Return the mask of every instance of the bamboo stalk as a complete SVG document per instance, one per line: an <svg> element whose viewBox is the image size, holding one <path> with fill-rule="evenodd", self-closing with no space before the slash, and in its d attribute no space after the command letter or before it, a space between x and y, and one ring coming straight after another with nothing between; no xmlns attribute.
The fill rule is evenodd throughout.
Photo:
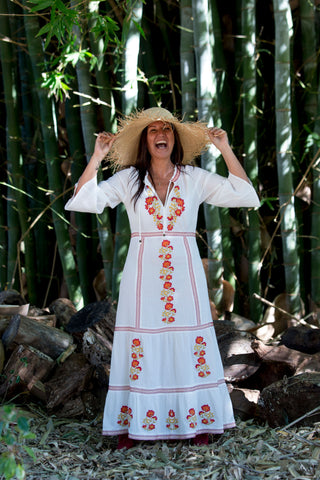
<svg viewBox="0 0 320 480"><path fill-rule="evenodd" d="M181 32L180 35L180 65L181 87L182 112L183 117L186 121L195 120L196 100L195 66L195 62L193 46L193 31L192 8L192 0L181 0L180 5Z"/></svg>
<svg viewBox="0 0 320 480"><path fill-rule="evenodd" d="M21 138L18 108L18 98L16 93L19 89L18 86L16 64L16 57L10 43L6 42L0 42L0 52L2 67L2 75L4 90L6 108L7 136L7 150L8 164L11 164L9 181L17 188L10 193L14 198L18 213L20 226L22 235L28 230L28 209L26 199L23 193L25 186L22 165ZM35 274L34 247L33 236L31 233L25 236L24 262L28 291L29 302L36 303L37 293ZM12 34L9 30L9 25L4 16L0 14L0 32L9 38ZM1 0L1 12L6 13L6 0ZM20 276L20 289L22 289L21 274Z"/></svg>
<svg viewBox="0 0 320 480"><path fill-rule="evenodd" d="M111 233L109 213L107 208L101 214L97 216L95 223L98 232L100 244L100 249L103 261L107 286L107 290L111 292L111 256L113 248L113 241ZM95 138L94 134L97 130L97 115L92 103L88 103L84 100L86 97L80 96L80 112L82 132L87 160L88 162L94 149ZM89 97L94 97L92 85L93 80L89 70L89 65L78 61L76 65L76 72L78 81L79 91ZM79 49L86 47L86 41L82 36L78 26L74 26L74 37ZM70 3L73 9L82 8L78 0L72 0ZM96 256L97 246L93 240L92 256ZM98 181L102 180L101 170L98 174Z"/></svg>
<svg viewBox="0 0 320 480"><path fill-rule="evenodd" d="M192 4L194 31L194 38L196 65L197 89L197 104L199 119L205 120L210 124L216 125L220 124L219 110L216 97L216 86L211 45L214 45L214 39L209 37L209 28L208 24L209 12L208 4L207 0L192 0ZM218 306L222 298L222 291L221 280L223 272L222 257L222 236L220 218L218 209L212 205L204 204L204 212L208 247L208 277L209 289L213 302ZM201 156L201 164L202 168L214 172L216 171L216 157L212 148Z"/></svg>
<svg viewBox="0 0 320 480"><path fill-rule="evenodd" d="M282 214L281 229L284 268L286 284L285 288L290 300L290 311L295 314L300 311L300 281L296 218L293 198L292 161L291 155L292 141L291 97L290 86L291 82L290 75L291 62L290 47L290 40L292 33L292 21L289 0L273 0L275 24L275 89L276 129L277 168L278 174L278 184L280 208L285 207Z"/></svg>
<svg viewBox="0 0 320 480"><path fill-rule="evenodd" d="M255 63L256 53L256 35L255 12L255 0L242 0L242 7L243 54L243 113L245 169L255 188L258 186L257 137L257 118L256 114L257 102L256 67ZM252 209L247 212L247 219L248 231L247 235L248 241L248 254L249 270L248 279L250 310L250 318L257 323L260 319L262 314L262 304L256 301L254 294L261 294L260 277L260 258L261 254L260 239L260 225L258 213Z"/></svg>
<svg viewBox="0 0 320 480"><path fill-rule="evenodd" d="M83 301L78 277L70 243L67 225L63 212L64 208L62 197L58 198L62 190L62 182L59 158L57 139L55 111L53 101L48 98L46 93L41 87L37 91L40 108L41 124L49 186L51 192L51 199L58 197L55 203L55 208L52 212L53 223L58 245L58 249L66 283L68 287L70 298L76 306L81 308ZM37 83L41 78L40 62L44 62L44 59L41 40L37 35L39 30L39 25L37 17L29 15L24 15L24 22L33 75ZM26 8L27 0L23 0L23 4Z"/></svg>
<svg viewBox="0 0 320 480"><path fill-rule="evenodd" d="M138 89L137 78L138 58L139 54L140 34L135 24L141 25L143 8L143 2L139 0L135 2L128 2L129 13L127 15L124 24L125 45L123 61L122 98L122 106L123 114L130 114L137 106ZM130 227L128 217L124 205L120 204L117 209L113 271L112 295L115 300L118 296L120 283L122 272L126 258L130 240Z"/></svg>

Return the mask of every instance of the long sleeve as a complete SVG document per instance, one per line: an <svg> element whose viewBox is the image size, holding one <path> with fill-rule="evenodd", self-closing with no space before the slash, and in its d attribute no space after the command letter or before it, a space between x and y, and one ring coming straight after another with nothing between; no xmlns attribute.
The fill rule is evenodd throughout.
<svg viewBox="0 0 320 480"><path fill-rule="evenodd" d="M221 207L260 207L260 201L256 192L251 183L248 182L230 173L229 173L228 177L223 177L217 174L208 172L197 168L199 176L199 185L200 203L204 202Z"/></svg>
<svg viewBox="0 0 320 480"><path fill-rule="evenodd" d="M130 168L119 172L114 175L107 180L97 183L97 177L95 177L83 185L77 195L73 195L65 205L65 209L73 211L93 213L101 213L107 205L112 208L116 207L120 203L125 201L131 190L128 186L130 181L129 176L132 171Z"/></svg>

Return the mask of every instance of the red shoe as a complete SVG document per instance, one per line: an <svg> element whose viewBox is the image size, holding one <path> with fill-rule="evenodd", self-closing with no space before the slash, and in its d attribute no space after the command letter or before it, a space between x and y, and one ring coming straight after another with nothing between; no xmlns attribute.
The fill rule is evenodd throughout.
<svg viewBox="0 0 320 480"><path fill-rule="evenodd" d="M117 449L119 449L119 450L124 448L128 449L133 447L135 445L135 441L132 439L128 437L128 434L122 434L118 436L118 442Z"/></svg>
<svg viewBox="0 0 320 480"><path fill-rule="evenodd" d="M193 444L199 446L204 445L208 445L209 443L209 435L207 434L198 434L200 435L196 435L196 436L193 440Z"/></svg>

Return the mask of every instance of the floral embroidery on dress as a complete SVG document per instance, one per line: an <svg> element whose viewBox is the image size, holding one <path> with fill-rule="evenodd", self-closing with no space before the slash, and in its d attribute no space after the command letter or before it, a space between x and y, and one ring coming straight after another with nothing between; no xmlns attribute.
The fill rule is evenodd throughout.
<svg viewBox="0 0 320 480"><path fill-rule="evenodd" d="M168 231L172 231L178 217L180 217L185 209L185 204L184 200L180 196L180 187L176 185L173 189L173 195L171 198L171 202L169 206L169 213L167 217L168 222L167 227ZM148 186L146 186L147 194L145 201L145 207L149 214L153 216L154 221L158 230L163 230L163 215L161 215L161 206L158 197L154 195L152 189Z"/></svg>
<svg viewBox="0 0 320 480"><path fill-rule="evenodd" d="M212 423L215 421L213 417L214 417L213 413L212 413L209 405L202 405L201 409L202 409L199 413L200 417L202 418L201 423L207 425Z"/></svg>
<svg viewBox="0 0 320 480"><path fill-rule="evenodd" d="M168 222L167 228L169 231L173 230L173 227L178 217L180 217L182 213L185 209L184 202L184 200L180 198L180 187L176 185L173 189L173 195L176 195L171 198L171 203L169 207L169 214L167 217Z"/></svg>
<svg viewBox="0 0 320 480"><path fill-rule="evenodd" d="M160 270L160 279L163 280L163 288L161 292L161 299L164 304L164 309L162 315L162 321L167 324L172 324L175 320L176 309L174 307L174 295L175 289L172 282L172 274L174 270L172 263L172 259L173 247L169 240L163 240L159 253L159 257L162 261L162 266ZM173 188L173 193L169 207L169 215L166 217L168 222L167 227L168 231L172 231L178 217L180 217L185 209L184 201L180 196L180 187L176 185ZM161 215L161 206L158 197L154 195L152 189L148 186L146 186L147 196L145 200L145 207L149 214L153 216L154 221L158 230L163 230L163 215Z"/></svg>
<svg viewBox="0 0 320 480"><path fill-rule="evenodd" d="M130 420L133 418L132 413L132 409L125 405L121 407L120 413L118 416L118 421L117 423L121 426L126 427L130 427Z"/></svg>
<svg viewBox="0 0 320 480"><path fill-rule="evenodd" d="M152 410L148 410L146 414L146 417L144 418L142 427L147 430L154 430L156 425L157 419L156 415L155 417L155 412Z"/></svg>
<svg viewBox="0 0 320 480"><path fill-rule="evenodd" d="M193 409L192 407L190 410L189 408L189 413L186 418L189 424L190 429L191 428L195 428L197 425L197 418L194 407Z"/></svg>
<svg viewBox="0 0 320 480"><path fill-rule="evenodd" d="M161 293L161 299L164 303L164 310L162 314L162 321L166 323L171 323L175 321L175 316L176 310L173 303L174 299L174 295L175 289L172 284L172 275L174 268L171 261L172 257L173 248L169 240L163 240L162 245L159 251L159 257L162 261L162 267L160 271L160 279L164 281L163 286Z"/></svg>
<svg viewBox="0 0 320 480"><path fill-rule="evenodd" d="M157 196L151 194L153 193L150 187L146 186L148 194L145 201L145 207L149 214L153 216L154 221L159 231L163 229L163 217L161 214L161 207L159 202Z"/></svg>
<svg viewBox="0 0 320 480"><path fill-rule="evenodd" d="M205 346L206 348L206 343L203 338L202 336L198 336L197 338L196 336L196 342L194 348L195 351L194 354L197 358L197 363L195 367L197 369L199 377L204 378L211 374L209 365L206 363L205 354L206 356Z"/></svg>
<svg viewBox="0 0 320 480"><path fill-rule="evenodd" d="M130 376L131 380L138 380L140 374L142 369L140 365L140 363L139 359L143 358L143 350L140 339L135 338L137 339L133 339L131 347L131 356L132 360L130 370Z"/></svg>
<svg viewBox="0 0 320 480"><path fill-rule="evenodd" d="M168 417L166 420L167 423L166 426L169 430L175 430L179 428L178 421L175 415L175 414L174 410L170 409L168 413L169 416Z"/></svg>

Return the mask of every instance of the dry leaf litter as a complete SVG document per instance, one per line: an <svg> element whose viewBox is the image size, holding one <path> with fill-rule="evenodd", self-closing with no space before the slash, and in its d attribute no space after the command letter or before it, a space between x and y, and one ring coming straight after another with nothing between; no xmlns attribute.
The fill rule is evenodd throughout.
<svg viewBox="0 0 320 480"><path fill-rule="evenodd" d="M35 463L29 456L24 459L28 480L89 480L93 479L136 480L151 480L174 479L181 480L223 480L248 480L263 479L282 480L295 479L302 480L309 479L320 480L320 423L316 423L311 426L298 426L275 429L257 424L254 420L237 422L237 428L227 431L222 435L211 437L212 443L208 446L193 446L190 441L154 442L140 442L130 450L116 450L117 437L101 437L101 418L89 422L49 417L38 409L29 409L24 414L30 421L31 430L37 437L28 443L36 455Z"/></svg>

